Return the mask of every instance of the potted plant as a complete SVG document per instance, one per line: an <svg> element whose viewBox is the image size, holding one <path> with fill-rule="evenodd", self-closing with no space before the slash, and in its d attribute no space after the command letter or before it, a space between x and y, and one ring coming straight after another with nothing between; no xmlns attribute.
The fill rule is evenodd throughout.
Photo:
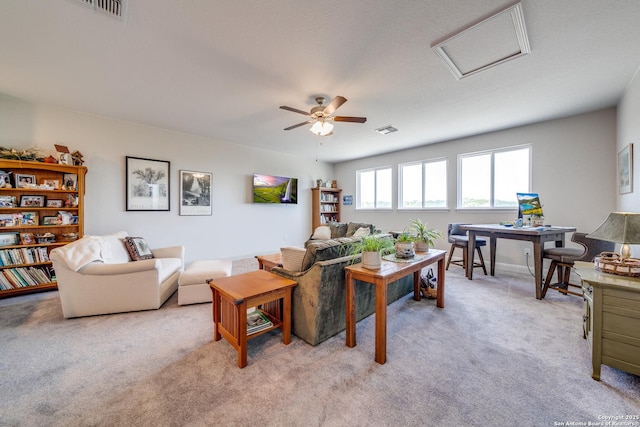
<svg viewBox="0 0 640 427"><path fill-rule="evenodd" d="M428 228L426 223L424 223L418 218L417 218L410 221L410 228L415 234L414 240L415 244L415 249L419 252L427 252L429 249L429 247L434 247L435 239L439 238L443 238L442 234L436 229Z"/></svg>
<svg viewBox="0 0 640 427"><path fill-rule="evenodd" d="M410 258L415 255L414 244L414 237L407 230L399 234L396 240L395 245L396 256L399 258Z"/></svg>
<svg viewBox="0 0 640 427"><path fill-rule="evenodd" d="M367 235L362 238L361 241L355 243L351 246L350 255L354 255L361 254L361 261L364 268L375 270L380 269L382 256L382 252L386 251L393 247L393 242L391 239L374 235Z"/></svg>

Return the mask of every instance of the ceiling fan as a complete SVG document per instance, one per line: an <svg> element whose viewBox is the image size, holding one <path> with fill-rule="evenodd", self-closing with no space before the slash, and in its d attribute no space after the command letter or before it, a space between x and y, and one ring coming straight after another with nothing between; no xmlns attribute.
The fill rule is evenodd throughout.
<svg viewBox="0 0 640 427"><path fill-rule="evenodd" d="M318 105L312 108L308 113L302 110L286 106L280 106L280 108L286 110L302 114L310 118L305 121L286 128L283 130L291 130L309 123L313 123L310 129L311 132L320 136L330 136L333 132L333 124L329 121L343 122L366 123L366 117L333 116L331 115L348 100L341 96L337 96L326 106L323 105L325 98L321 96L314 98Z"/></svg>

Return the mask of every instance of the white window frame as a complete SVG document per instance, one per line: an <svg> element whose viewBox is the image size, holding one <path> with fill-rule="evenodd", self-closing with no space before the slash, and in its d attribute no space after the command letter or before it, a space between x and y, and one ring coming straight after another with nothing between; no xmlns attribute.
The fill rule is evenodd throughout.
<svg viewBox="0 0 640 427"><path fill-rule="evenodd" d="M402 163L398 165L398 210L402 210L406 211L411 210L444 210L448 209L448 192L447 188L448 162L448 158L444 157L431 159L411 162ZM426 200L426 195L427 187L429 184L426 180L426 171L429 164L445 162L445 171L444 182L445 187L444 191L445 195L445 202L444 206L431 207L425 206ZM404 180L403 173L405 166L421 165L422 175L421 174L422 192L421 207L404 207L403 193Z"/></svg>
<svg viewBox="0 0 640 427"><path fill-rule="evenodd" d="M522 145L505 147L469 153L459 154L457 161L457 210L469 210L474 211L485 210L512 210L518 208L516 199L514 206L495 206L495 155L499 153L528 149L529 168L528 185L527 189L523 189L523 192L532 192L532 172L533 168L532 157L532 144L524 144ZM462 162L464 158L486 155L488 154L491 156L490 175L490 206L486 207L468 207L462 205ZM515 201L515 193L514 198Z"/></svg>
<svg viewBox="0 0 640 427"><path fill-rule="evenodd" d="M378 211L389 211L393 209L393 194L391 194L390 202L392 206L383 206L385 207L378 206L377 193L378 182L377 181L377 176L379 171L390 170L391 173L389 174L391 181L393 180L393 168L390 166L383 166L379 167L356 170L356 203L355 210L357 211L361 210ZM374 207L361 207L361 182L360 177L362 173L366 173L369 172L374 172L374 187L373 191L374 195ZM389 185L392 189L393 182L389 182Z"/></svg>

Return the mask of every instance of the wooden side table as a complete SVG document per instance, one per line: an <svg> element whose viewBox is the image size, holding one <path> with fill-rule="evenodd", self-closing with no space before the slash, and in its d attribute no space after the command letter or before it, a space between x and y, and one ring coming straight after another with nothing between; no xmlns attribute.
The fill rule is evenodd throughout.
<svg viewBox="0 0 640 427"><path fill-rule="evenodd" d="M274 329L282 329L283 343L289 345L291 338L291 297L293 287L297 284L295 281L278 276L265 270L258 270L247 273L233 276L212 279L208 282L212 291L212 306L214 329L214 341L219 341L222 336L238 351L238 367L243 369L247 364L247 340ZM247 337L247 309L259 306L261 310L271 321L274 325Z"/></svg>
<svg viewBox="0 0 640 427"><path fill-rule="evenodd" d="M281 253L275 253L273 254L256 256L259 266L258 268L262 270L270 271L273 267L277 267L282 265Z"/></svg>

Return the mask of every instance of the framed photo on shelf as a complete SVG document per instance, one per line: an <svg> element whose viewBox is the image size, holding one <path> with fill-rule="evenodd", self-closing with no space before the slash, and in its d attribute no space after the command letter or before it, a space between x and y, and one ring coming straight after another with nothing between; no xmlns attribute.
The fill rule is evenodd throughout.
<svg viewBox="0 0 640 427"><path fill-rule="evenodd" d="M629 144L618 153L618 172L619 194L633 193L633 144Z"/></svg>
<svg viewBox="0 0 640 427"><path fill-rule="evenodd" d="M165 161L126 156L126 211L170 211L170 174L170 161Z"/></svg>
<svg viewBox="0 0 640 427"><path fill-rule="evenodd" d="M63 176L63 180L62 189L67 190L77 191L77 181L78 179L77 174L71 174L65 173Z"/></svg>
<svg viewBox="0 0 640 427"><path fill-rule="evenodd" d="M45 207L45 196L39 195L22 195L20 199L20 207Z"/></svg>
<svg viewBox="0 0 640 427"><path fill-rule="evenodd" d="M19 214L20 218L20 224L23 225L38 225L38 214L35 212L23 212Z"/></svg>
<svg viewBox="0 0 640 427"><path fill-rule="evenodd" d="M34 175L22 174L15 174L16 183L16 187L19 188L34 188L36 185L36 176Z"/></svg>
<svg viewBox="0 0 640 427"><path fill-rule="evenodd" d="M24 245L27 244L31 244L35 243L35 238L33 233L25 232L24 233L20 233L20 244Z"/></svg>
<svg viewBox="0 0 640 427"><path fill-rule="evenodd" d="M0 246L4 246L15 245L19 243L19 237L17 232L7 232L3 233L0 233Z"/></svg>
<svg viewBox="0 0 640 427"><path fill-rule="evenodd" d="M60 222L60 220L58 216L44 216L42 219L42 225L58 225Z"/></svg>
<svg viewBox="0 0 640 427"><path fill-rule="evenodd" d="M16 207L17 205L17 200L16 196L4 195L0 195L0 207Z"/></svg>
<svg viewBox="0 0 640 427"><path fill-rule="evenodd" d="M0 171L0 188L11 188L13 185L11 177L12 176L12 172Z"/></svg>
<svg viewBox="0 0 640 427"><path fill-rule="evenodd" d="M43 185L50 187L55 190L59 189L60 187L60 181L58 180L54 180L47 179L43 180Z"/></svg>
<svg viewBox="0 0 640 427"><path fill-rule="evenodd" d="M47 199L46 202L46 207L51 207L60 208L64 206L64 201L61 199Z"/></svg>
<svg viewBox="0 0 640 427"><path fill-rule="evenodd" d="M180 170L180 202L179 215L187 216L206 215L212 215L212 173Z"/></svg>

